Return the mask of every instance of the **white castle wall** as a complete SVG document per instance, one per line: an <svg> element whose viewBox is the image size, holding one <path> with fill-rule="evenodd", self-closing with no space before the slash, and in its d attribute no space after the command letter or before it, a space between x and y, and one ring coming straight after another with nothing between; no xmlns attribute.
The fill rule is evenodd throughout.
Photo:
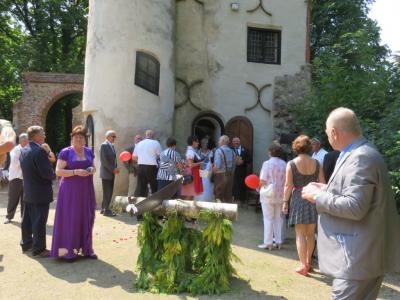
<svg viewBox="0 0 400 300"><path fill-rule="evenodd" d="M261 2L273 16L268 16L260 9L252 13L246 12L259 4L260 0L199 0L146 0L90 0L83 103L83 113L93 115L95 128L95 148L96 154L107 130L114 129L118 135L116 147L120 151L131 143L136 133L143 133L146 128L154 128L163 145L166 138L172 134L177 137L180 150L184 150L186 138L190 135L192 122L200 112L188 103L174 111L174 103L182 103L188 94L181 82L175 81L175 77L181 78L188 83L200 79L204 82L194 87L191 94L192 101L204 111L210 111L218 115L224 124L234 116L245 116L252 122L254 130L254 168L257 173L266 157L266 150L273 138L273 117L259 106L247 113L244 108L253 106L257 101L255 90L245 83L249 81L259 86L270 83L271 87L265 89L262 95L262 103L272 110L275 89L275 79L298 73L305 64L307 1L301 0L270 0ZM247 26L282 30L281 65L247 63ZM134 84L136 50L148 51L160 60L161 67L159 96L150 93ZM127 187L127 175L122 167L123 174L117 176L115 194L125 194ZM230 4L236 1L240 6L239 11L232 11ZM95 191L101 191L98 178Z"/></svg>
<svg viewBox="0 0 400 300"><path fill-rule="evenodd" d="M175 83L174 66L174 38L175 0L154 0L150 1L136 0L90 0L89 18L87 40L83 102L83 111L85 115L91 114L94 118L96 163L99 167L98 152L99 146L104 140L104 133L111 128L117 132L116 149L121 150L132 143L134 135L138 133L143 133L146 128L152 128L163 138L171 135L174 106ZM149 52L160 61L160 81L159 96L150 93L134 84L136 51L143 50ZM115 194L124 194L127 190L127 178L125 169L121 167L123 173L116 177ZM101 183L96 175L96 191L101 192Z"/></svg>
<svg viewBox="0 0 400 300"><path fill-rule="evenodd" d="M267 157L266 150L273 138L273 117L259 107L245 113L245 108L257 103L254 89L246 84L247 80L259 86L270 83L271 87L265 89L262 94L262 103L272 110L274 91L274 81L276 77L298 73L305 63L306 39L307 27L306 23L307 3L303 0L275 0L263 1L265 8L273 14L269 17L260 9L253 13L246 12L258 5L259 0L223 1L204 1L204 7L195 1L187 1L177 2L177 41L176 45L177 61L176 72L178 76L193 79L203 79L204 83L193 88L192 100L204 110L212 111L218 114L224 123L235 116L245 116L253 123L254 131L254 170L258 172L263 162ZM282 40L281 65L276 65L247 62L247 26L282 30ZM175 115L174 133L183 144L186 137L190 135L192 121L200 112L188 104L178 109ZM182 87L177 83L176 103L181 103L186 95L181 91ZM232 11L229 5L233 2L237 2L240 6L239 11Z"/></svg>

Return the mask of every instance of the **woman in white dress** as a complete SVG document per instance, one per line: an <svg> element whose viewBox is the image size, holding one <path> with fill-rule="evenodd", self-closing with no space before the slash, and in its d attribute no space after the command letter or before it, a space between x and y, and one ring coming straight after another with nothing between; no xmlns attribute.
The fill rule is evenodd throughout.
<svg viewBox="0 0 400 300"><path fill-rule="evenodd" d="M214 184L210 181L211 176L212 166L213 153L209 148L208 143L209 143L208 139L204 138L203 140L202 138L200 145L201 147L199 152L202 162L203 160L202 170L206 171L204 175L208 175L206 176L202 176L203 189L203 193L195 198L196 200L201 201L207 201L211 202L214 201Z"/></svg>

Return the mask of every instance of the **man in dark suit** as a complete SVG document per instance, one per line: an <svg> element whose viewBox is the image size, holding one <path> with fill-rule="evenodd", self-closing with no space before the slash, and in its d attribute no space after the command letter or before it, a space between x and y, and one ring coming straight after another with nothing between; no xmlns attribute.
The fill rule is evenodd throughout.
<svg viewBox="0 0 400 300"><path fill-rule="evenodd" d="M30 126L27 131L29 142L29 146L21 150L20 160L23 177L24 194L23 201L25 206L21 226L22 236L21 245L23 253L32 248L32 256L43 257L49 257L49 250L46 249L46 226L49 209L49 205L53 200L52 180L55 180L55 174L52 166L49 160L49 154L40 145L44 143L45 135L43 128L39 126Z"/></svg>
<svg viewBox="0 0 400 300"><path fill-rule="evenodd" d="M241 145L240 137L234 137L232 140L232 145L234 151L236 155L235 163L236 161L236 167L234 172L233 193L235 200L240 200L241 204L247 203L247 199L246 192L247 188L244 182L245 178L248 174L249 170L248 171L248 166L252 161L251 155L247 149Z"/></svg>
<svg viewBox="0 0 400 300"><path fill-rule="evenodd" d="M323 170L326 183L327 182L328 182L332 174L336 164L336 162L339 156L340 152L341 151L334 150L332 151L327 153L324 158L323 165Z"/></svg>
<svg viewBox="0 0 400 300"><path fill-rule="evenodd" d="M110 209L110 205L113 193L114 185L115 174L119 174L119 169L117 168L117 164L116 151L114 146L114 142L116 138L116 134L115 131L110 130L106 132L106 140L101 144L99 152L100 152L100 178L102 179L103 195L102 209L101 212L104 216L116 216Z"/></svg>

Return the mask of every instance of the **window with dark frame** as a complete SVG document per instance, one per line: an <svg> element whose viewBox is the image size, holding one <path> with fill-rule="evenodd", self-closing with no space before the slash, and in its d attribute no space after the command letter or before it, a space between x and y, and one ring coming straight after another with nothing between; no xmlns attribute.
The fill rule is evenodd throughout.
<svg viewBox="0 0 400 300"><path fill-rule="evenodd" d="M137 51L136 56L135 82L135 86L136 85L154 94L158 95L159 93L160 65L159 61L153 56L145 52Z"/></svg>
<svg viewBox="0 0 400 300"><path fill-rule="evenodd" d="M281 31L277 30L264 29L260 28L254 28L248 27L247 46L247 61L250 62L270 64L281 64Z"/></svg>

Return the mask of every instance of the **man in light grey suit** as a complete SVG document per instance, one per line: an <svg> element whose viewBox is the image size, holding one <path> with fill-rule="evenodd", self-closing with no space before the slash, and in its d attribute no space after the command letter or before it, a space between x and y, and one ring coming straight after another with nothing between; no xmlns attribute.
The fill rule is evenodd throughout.
<svg viewBox="0 0 400 300"><path fill-rule="evenodd" d="M332 289L332 299L376 299L385 273L393 271L400 271L400 218L397 213L387 168L381 154L363 137L359 123L355 114L352 110L345 108L338 108L331 112L326 122L326 133L332 147L341 152L332 175L328 184L311 183L303 189L302 197L310 202L315 203L319 214L318 232L319 265L322 272L334 277Z"/></svg>
<svg viewBox="0 0 400 300"><path fill-rule="evenodd" d="M114 146L114 142L116 138L116 134L115 131L110 130L106 132L106 140L101 144L99 152L100 152L100 178L102 179L103 195L102 209L101 212L104 216L116 216L110 209L110 205L114 187L114 183L115 175L119 173L119 169L117 168L117 164L116 151Z"/></svg>

